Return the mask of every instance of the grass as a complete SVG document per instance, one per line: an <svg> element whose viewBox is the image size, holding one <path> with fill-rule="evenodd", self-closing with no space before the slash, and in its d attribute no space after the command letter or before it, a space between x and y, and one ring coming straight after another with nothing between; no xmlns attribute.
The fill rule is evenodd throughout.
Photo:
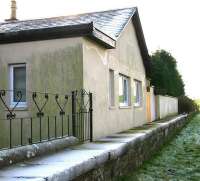
<svg viewBox="0 0 200 181"><path fill-rule="evenodd" d="M167 145L156 155L152 159L147 162L139 169L135 172L127 176L122 177L118 180L121 181L200 181L200 113L192 118L188 125L176 136L176 138Z"/></svg>

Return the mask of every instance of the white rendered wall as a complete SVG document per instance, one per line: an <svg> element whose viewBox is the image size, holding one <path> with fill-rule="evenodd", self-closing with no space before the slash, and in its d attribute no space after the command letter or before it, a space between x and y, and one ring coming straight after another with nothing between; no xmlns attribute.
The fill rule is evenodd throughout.
<svg viewBox="0 0 200 181"><path fill-rule="evenodd" d="M174 97L165 96L157 95L156 98L156 105L157 119L161 119L167 116L172 115L178 114L178 99Z"/></svg>

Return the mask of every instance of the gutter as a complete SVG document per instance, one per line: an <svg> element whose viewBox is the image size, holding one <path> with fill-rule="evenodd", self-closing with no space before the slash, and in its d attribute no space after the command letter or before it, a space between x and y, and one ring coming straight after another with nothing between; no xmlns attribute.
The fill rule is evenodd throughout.
<svg viewBox="0 0 200 181"><path fill-rule="evenodd" d="M116 44L116 41L107 35L96 28L94 27L93 22L90 23L74 25L71 25L56 27L37 29L23 30L21 31L4 33L0 33L0 44L16 43L21 42L39 41L43 40L47 40L63 38L76 37L87 36L93 39L102 45L107 48L115 48Z"/></svg>

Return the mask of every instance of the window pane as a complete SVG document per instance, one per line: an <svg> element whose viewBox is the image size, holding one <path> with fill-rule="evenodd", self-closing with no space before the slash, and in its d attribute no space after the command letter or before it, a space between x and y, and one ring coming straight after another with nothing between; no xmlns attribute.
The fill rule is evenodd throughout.
<svg viewBox="0 0 200 181"><path fill-rule="evenodd" d="M134 92L135 96L134 94L135 98L135 105L140 106L142 102L142 85L140 81L135 80L135 91Z"/></svg>
<svg viewBox="0 0 200 181"><path fill-rule="evenodd" d="M127 79L124 79L124 102L127 103L128 101L128 86Z"/></svg>
<svg viewBox="0 0 200 181"><path fill-rule="evenodd" d="M119 78L119 99L120 105L124 106L128 106L129 102L129 78L125 76L120 75Z"/></svg>
<svg viewBox="0 0 200 181"><path fill-rule="evenodd" d="M136 85L136 102L139 103L140 101L140 91L139 82L137 82Z"/></svg>
<svg viewBox="0 0 200 181"><path fill-rule="evenodd" d="M122 103L123 103L123 98L124 100L123 95L123 81L122 76L119 76L119 102Z"/></svg>
<svg viewBox="0 0 200 181"><path fill-rule="evenodd" d="M12 101L17 102L18 100L17 91L21 91L22 95L21 103L22 102L26 102L26 68L24 67L14 67L13 70L13 88L15 92L14 95L14 100Z"/></svg>

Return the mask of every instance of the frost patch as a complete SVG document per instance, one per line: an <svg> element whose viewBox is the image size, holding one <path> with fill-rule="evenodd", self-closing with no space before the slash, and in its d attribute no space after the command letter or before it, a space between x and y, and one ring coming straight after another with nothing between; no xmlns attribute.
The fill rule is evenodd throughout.
<svg viewBox="0 0 200 181"><path fill-rule="evenodd" d="M33 146L38 150L39 150L39 146L35 144Z"/></svg>
<svg viewBox="0 0 200 181"><path fill-rule="evenodd" d="M27 158L30 158L32 153L29 151L27 153Z"/></svg>

